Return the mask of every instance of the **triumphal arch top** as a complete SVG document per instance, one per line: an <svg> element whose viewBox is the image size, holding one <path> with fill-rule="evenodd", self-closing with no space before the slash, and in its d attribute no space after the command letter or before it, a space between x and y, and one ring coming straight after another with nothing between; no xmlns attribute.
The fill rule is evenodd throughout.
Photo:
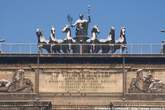
<svg viewBox="0 0 165 110"><path fill-rule="evenodd" d="M90 15L86 17L80 13L79 19L72 24L72 17L68 16L68 24L63 27L62 31L66 36L62 39L57 39L55 26L51 26L49 40L46 40L43 31L39 28L36 29L36 34L38 42L37 44L27 44L19 43L15 44L1 43L0 46L0 109L5 110L11 109L12 110L37 110L66 109L106 109L113 109L122 110L127 108L131 110L138 109L142 110L143 109L148 110L152 109L161 110L165 110L165 67L164 44L128 44L126 38L126 26L121 26L119 35L119 39L115 39L115 26L110 27L107 38L103 39L98 38L100 30L98 25L94 25L90 31L88 28L91 21ZM76 32L72 36L73 27Z"/></svg>

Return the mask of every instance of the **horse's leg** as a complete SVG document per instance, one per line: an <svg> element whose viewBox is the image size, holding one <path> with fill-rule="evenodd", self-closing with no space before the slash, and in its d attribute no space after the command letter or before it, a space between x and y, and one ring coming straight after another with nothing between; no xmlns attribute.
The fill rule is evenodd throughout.
<svg viewBox="0 0 165 110"><path fill-rule="evenodd" d="M103 44L102 46L101 44L102 53L108 53L110 50L110 46L107 44Z"/></svg>
<svg viewBox="0 0 165 110"><path fill-rule="evenodd" d="M51 53L51 45L46 45L46 50L49 52L47 53Z"/></svg>
<svg viewBox="0 0 165 110"><path fill-rule="evenodd" d="M96 53L97 51L95 43L93 46L93 53Z"/></svg>
<svg viewBox="0 0 165 110"><path fill-rule="evenodd" d="M112 53L114 49L114 46L113 46L109 44L105 45L107 46L106 50L107 48L106 53Z"/></svg>
<svg viewBox="0 0 165 110"><path fill-rule="evenodd" d="M72 43L69 43L68 45L69 53L73 53L72 47Z"/></svg>
<svg viewBox="0 0 165 110"><path fill-rule="evenodd" d="M109 43L106 45L107 49L106 53L113 53L114 51L114 45L111 43Z"/></svg>
<svg viewBox="0 0 165 110"><path fill-rule="evenodd" d="M65 54L66 53L68 52L68 48L66 43L63 43L62 46L62 50Z"/></svg>
<svg viewBox="0 0 165 110"><path fill-rule="evenodd" d="M75 53L75 46L72 42L71 49L72 47L72 53Z"/></svg>
<svg viewBox="0 0 165 110"><path fill-rule="evenodd" d="M55 46L52 44L50 44L50 52L53 53L54 53L53 47Z"/></svg>
<svg viewBox="0 0 165 110"><path fill-rule="evenodd" d="M41 54L42 52L43 54L43 49L45 49L49 54L50 52L50 48L48 48L45 44L42 48Z"/></svg>
<svg viewBox="0 0 165 110"><path fill-rule="evenodd" d="M60 48L61 47L57 44L55 44L52 48L53 52L56 53L61 53Z"/></svg>
<svg viewBox="0 0 165 110"><path fill-rule="evenodd" d="M54 46L56 45L51 45L50 49L51 53L55 53L55 51Z"/></svg>
<svg viewBox="0 0 165 110"><path fill-rule="evenodd" d="M86 45L82 45L82 53L87 53L87 49ZM84 44L84 43L83 42L83 44Z"/></svg>
<svg viewBox="0 0 165 110"><path fill-rule="evenodd" d="M60 53L61 53L60 46L61 45L57 44L57 52Z"/></svg>
<svg viewBox="0 0 165 110"><path fill-rule="evenodd" d="M100 45L96 44L95 47L95 53L99 53L101 51L102 53L101 47L100 49Z"/></svg>
<svg viewBox="0 0 165 110"><path fill-rule="evenodd" d="M70 53L69 46L67 43L66 48L66 53Z"/></svg>
<svg viewBox="0 0 165 110"><path fill-rule="evenodd" d="M61 44L61 49L63 52L64 53L65 53L64 50L63 44Z"/></svg>
<svg viewBox="0 0 165 110"><path fill-rule="evenodd" d="M108 50L109 46L107 45L103 45L102 52L103 53L108 53Z"/></svg>
<svg viewBox="0 0 165 110"><path fill-rule="evenodd" d="M90 45L87 43L86 45L87 53L90 53Z"/></svg>
<svg viewBox="0 0 165 110"><path fill-rule="evenodd" d="M99 47L98 42L96 45L95 42L92 46L92 49L93 53L98 53L99 51Z"/></svg>
<svg viewBox="0 0 165 110"><path fill-rule="evenodd" d="M122 52L122 47L121 43L116 43L114 46L114 51L115 53L117 49L118 51L118 48L121 54Z"/></svg>
<svg viewBox="0 0 165 110"><path fill-rule="evenodd" d="M127 54L128 52L128 50L126 45L123 45L122 48L122 54L124 51L124 49Z"/></svg>
<svg viewBox="0 0 165 110"><path fill-rule="evenodd" d="M91 46L91 52L94 53L95 53L95 45L93 43Z"/></svg>
<svg viewBox="0 0 165 110"><path fill-rule="evenodd" d="M72 42L71 45L72 53L78 53L79 47L79 46L75 44L77 43Z"/></svg>
<svg viewBox="0 0 165 110"><path fill-rule="evenodd" d="M41 55L43 52L42 48L44 47L39 46L38 48L40 49L38 50Z"/></svg>
<svg viewBox="0 0 165 110"><path fill-rule="evenodd" d="M122 46L121 49L122 53L124 53L125 47Z"/></svg>
<svg viewBox="0 0 165 110"><path fill-rule="evenodd" d="M64 53L62 47L63 49L63 47L62 43L59 43L57 44L58 46L59 53Z"/></svg>
<svg viewBox="0 0 165 110"><path fill-rule="evenodd" d="M102 50L102 53L105 53L105 50L104 43L100 45L100 49Z"/></svg>
<svg viewBox="0 0 165 110"><path fill-rule="evenodd" d="M73 47L73 53L80 53L80 45L78 44L74 44Z"/></svg>
<svg viewBox="0 0 165 110"><path fill-rule="evenodd" d="M62 48L63 52L66 53L66 45L64 44L63 43Z"/></svg>
<svg viewBox="0 0 165 110"><path fill-rule="evenodd" d="M52 48L52 53L57 53L57 49L56 45L54 45L50 48Z"/></svg>
<svg viewBox="0 0 165 110"><path fill-rule="evenodd" d="M106 49L106 53L111 53L113 52L111 52L110 51L112 50L113 51L113 47L111 44L107 44L106 46L107 48Z"/></svg>
<svg viewBox="0 0 165 110"><path fill-rule="evenodd" d="M44 49L49 53L51 53L50 46L51 45L43 44L39 46L39 49L40 53L43 53L43 49Z"/></svg>
<svg viewBox="0 0 165 110"><path fill-rule="evenodd" d="M115 53L117 49L117 46L115 45L111 45L110 47L110 51L108 52L112 53Z"/></svg>
<svg viewBox="0 0 165 110"><path fill-rule="evenodd" d="M66 53L70 53L69 47L68 43L64 43L66 44L63 44L63 52Z"/></svg>
<svg viewBox="0 0 165 110"><path fill-rule="evenodd" d="M112 49L111 53L115 53L116 52L116 48L114 44L112 47Z"/></svg>
<svg viewBox="0 0 165 110"><path fill-rule="evenodd" d="M89 44L89 52L92 53L93 53L92 50L92 44Z"/></svg>

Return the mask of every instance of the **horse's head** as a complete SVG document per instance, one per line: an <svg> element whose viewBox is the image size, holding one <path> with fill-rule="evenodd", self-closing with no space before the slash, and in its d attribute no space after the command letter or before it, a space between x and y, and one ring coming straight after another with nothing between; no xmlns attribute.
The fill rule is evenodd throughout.
<svg viewBox="0 0 165 110"><path fill-rule="evenodd" d="M126 28L125 27L121 27L121 30L120 35L125 35L126 33Z"/></svg>
<svg viewBox="0 0 165 110"><path fill-rule="evenodd" d="M97 33L95 34L100 33L99 27L96 25L94 26L93 27L91 32L93 33Z"/></svg>
<svg viewBox="0 0 165 110"><path fill-rule="evenodd" d="M68 39L66 40L71 39L72 39L70 26L68 25L66 25L62 30L63 33L66 33L66 37L65 40Z"/></svg>
<svg viewBox="0 0 165 110"><path fill-rule="evenodd" d="M111 26L110 31L108 37L108 41L112 41L110 42L115 43L115 27L113 26Z"/></svg>
<svg viewBox="0 0 165 110"><path fill-rule="evenodd" d="M91 32L92 36L91 40L93 40L97 39L97 35L100 31L98 26L97 25L93 26L93 27Z"/></svg>
<svg viewBox="0 0 165 110"><path fill-rule="evenodd" d="M53 43L57 42L55 34L56 31L54 26L52 26L50 32L49 43Z"/></svg>
<svg viewBox="0 0 165 110"><path fill-rule="evenodd" d="M51 28L51 33L54 37L55 35L55 27L53 25Z"/></svg>
<svg viewBox="0 0 165 110"><path fill-rule="evenodd" d="M113 34L115 30L115 27L113 26L111 26L110 31L111 34Z"/></svg>
<svg viewBox="0 0 165 110"><path fill-rule="evenodd" d="M38 43L48 43L48 41L46 40L44 35L42 31L38 28L36 30L36 34L38 39Z"/></svg>
<svg viewBox="0 0 165 110"><path fill-rule="evenodd" d="M41 30L38 28L36 30L36 34L37 36L41 36L42 34Z"/></svg>
<svg viewBox="0 0 165 110"><path fill-rule="evenodd" d="M69 30L70 32L70 27L71 26L67 25L62 29L62 32L67 33Z"/></svg>
<svg viewBox="0 0 165 110"><path fill-rule="evenodd" d="M121 27L120 36L118 41L119 43L123 43L126 44L126 36L125 38L126 32L126 28L125 27Z"/></svg>
<svg viewBox="0 0 165 110"><path fill-rule="evenodd" d="M37 40L38 38L38 43L42 42L40 40L42 35L43 35L41 30L38 28L36 30Z"/></svg>

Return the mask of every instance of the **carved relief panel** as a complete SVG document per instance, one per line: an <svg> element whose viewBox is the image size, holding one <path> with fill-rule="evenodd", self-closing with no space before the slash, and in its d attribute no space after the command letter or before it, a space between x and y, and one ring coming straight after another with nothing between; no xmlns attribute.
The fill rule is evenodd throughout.
<svg viewBox="0 0 165 110"><path fill-rule="evenodd" d="M34 73L32 72L27 72L22 69L20 69L15 71L11 70L13 71L9 70L11 71L8 70L0 71L0 92L9 93L32 93L34 90Z"/></svg>
<svg viewBox="0 0 165 110"><path fill-rule="evenodd" d="M164 70L159 69L161 70L156 69L158 70L148 69L137 69L136 71L132 71L127 73L127 92L130 93L165 93L165 81L164 76L165 78L165 74Z"/></svg>

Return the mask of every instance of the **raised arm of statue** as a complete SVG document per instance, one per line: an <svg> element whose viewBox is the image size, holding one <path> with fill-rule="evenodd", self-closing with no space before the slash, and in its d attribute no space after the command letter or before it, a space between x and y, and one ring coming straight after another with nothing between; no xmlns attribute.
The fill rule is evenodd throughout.
<svg viewBox="0 0 165 110"><path fill-rule="evenodd" d="M92 22L91 21L91 17L89 15L88 17L88 23Z"/></svg>
<svg viewBox="0 0 165 110"><path fill-rule="evenodd" d="M75 27L77 25L78 21L77 19L74 24L71 25L71 27Z"/></svg>

